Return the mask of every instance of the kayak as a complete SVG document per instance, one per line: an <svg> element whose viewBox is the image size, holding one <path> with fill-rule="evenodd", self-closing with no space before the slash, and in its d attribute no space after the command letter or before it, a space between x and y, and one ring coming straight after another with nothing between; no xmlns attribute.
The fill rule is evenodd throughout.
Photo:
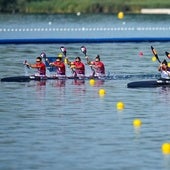
<svg viewBox="0 0 170 170"><path fill-rule="evenodd" d="M93 77L91 76L78 77L70 76L52 76L36 76L32 75L26 76L21 76L7 77L1 78L1 82L28 82L33 81L50 80L56 80L65 79L63 80L72 79L81 79L88 80L92 79L105 80L122 80L138 78L143 79L149 79L147 78L153 79L158 78L161 76L158 74L151 74L143 75L123 74L113 74L115 75L98 76Z"/></svg>
<svg viewBox="0 0 170 170"><path fill-rule="evenodd" d="M68 77L64 76L65 77L61 76L63 77L50 76L52 77L44 76L37 76L31 75L33 76L20 76L10 77L6 77L1 79L1 82L23 82L38 81L54 80L65 80L69 79L78 80L88 80L93 78L94 79L105 79L105 77L94 77L88 76L80 77L66 76Z"/></svg>
<svg viewBox="0 0 170 170"><path fill-rule="evenodd" d="M139 81L131 82L127 84L127 88L150 88L161 87L165 87L169 86L170 88L170 79L159 79L157 80L153 80L143 81Z"/></svg>

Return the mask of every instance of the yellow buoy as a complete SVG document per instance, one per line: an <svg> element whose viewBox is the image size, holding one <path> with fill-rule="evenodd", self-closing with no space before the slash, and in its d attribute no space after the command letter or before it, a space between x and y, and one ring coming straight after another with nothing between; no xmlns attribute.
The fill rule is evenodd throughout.
<svg viewBox="0 0 170 170"><path fill-rule="evenodd" d="M103 89L100 89L98 92L100 96L104 96L106 93L107 92Z"/></svg>
<svg viewBox="0 0 170 170"><path fill-rule="evenodd" d="M153 63L154 62L156 61L156 57L154 55L152 58Z"/></svg>
<svg viewBox="0 0 170 170"><path fill-rule="evenodd" d="M162 153L166 154L170 154L170 143L163 143L162 146Z"/></svg>
<svg viewBox="0 0 170 170"><path fill-rule="evenodd" d="M90 79L89 82L90 85L93 86L95 85L95 80L94 79Z"/></svg>
<svg viewBox="0 0 170 170"><path fill-rule="evenodd" d="M124 108L125 107L123 102L120 101L116 103L118 104L116 105L118 110L123 110Z"/></svg>
<svg viewBox="0 0 170 170"><path fill-rule="evenodd" d="M124 14L121 10L121 12L119 12L117 16L119 20L120 19L123 19L124 18Z"/></svg>
<svg viewBox="0 0 170 170"><path fill-rule="evenodd" d="M140 127L142 124L141 120L139 119L134 119L133 124L135 127Z"/></svg>

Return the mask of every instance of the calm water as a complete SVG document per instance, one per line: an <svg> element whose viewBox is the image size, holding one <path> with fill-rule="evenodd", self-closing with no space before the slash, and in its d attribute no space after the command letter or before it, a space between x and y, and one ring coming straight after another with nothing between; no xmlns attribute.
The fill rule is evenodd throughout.
<svg viewBox="0 0 170 170"><path fill-rule="evenodd" d="M62 81L56 81L21 83L0 83L0 169L5 170L13 169L54 170L58 169L69 170L80 170L94 169L98 170L119 169L144 170L148 169L153 170L157 169L166 170L170 169L170 156L162 154L161 147L162 144L170 141L170 116L169 112L170 108L170 88L132 89L127 89L126 84L131 81L135 81L139 78L134 79L97 81L95 86L90 86L88 81L82 82L83 81L76 82L72 80ZM151 44L157 49L159 56L162 61L165 57L164 52L170 50L170 44L157 42L153 43L145 42L147 43L120 43L80 44L53 44L37 45L33 44L25 45L0 45L0 77L23 75L26 73L22 64L25 59L31 62L44 50L48 56L55 56L60 52L59 47L63 45L67 48L68 55L71 60L77 55L81 56L85 63L84 55L79 51L82 45L86 45L89 57L94 58L96 54L100 54L102 59L105 63L107 72L111 74L157 74L158 62L152 62L152 54L150 48ZM135 118L140 118L143 123L140 129L136 129L133 127L132 123ZM116 108L116 102L123 101L125 105L125 109L119 112ZM105 88L106 94L103 98L98 95L98 89ZM74 16L68 16L68 22L73 24ZM27 18L26 23L31 22L33 16ZM95 16L93 16L91 21L94 25ZM162 20L158 19L157 24L162 24ZM14 17L9 20L14 21L19 24ZM90 69L86 66L87 73L90 73ZM144 55L139 57L140 50ZM134 23L139 23L132 17ZM66 74L70 74L69 67ZM6 25L10 24L3 21ZM45 15L38 18L46 17ZM36 18L32 20L40 20ZM34 71L30 70L31 74ZM30 24L36 24L35 22Z"/></svg>

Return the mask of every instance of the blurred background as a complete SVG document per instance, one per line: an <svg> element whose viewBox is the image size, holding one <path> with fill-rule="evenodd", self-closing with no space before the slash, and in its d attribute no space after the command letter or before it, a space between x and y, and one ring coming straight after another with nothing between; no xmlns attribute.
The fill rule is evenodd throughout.
<svg viewBox="0 0 170 170"><path fill-rule="evenodd" d="M122 11L126 13L141 13L141 10L147 8L145 9L152 8L170 8L170 1L168 0L144 0L140 1L136 0L104 0L106 1L100 0L83 0L79 1L75 0L7 0L9 1L4 0L0 0L0 12L3 13L41 13L52 14L61 13L59 14L66 13L116 13L120 11Z"/></svg>

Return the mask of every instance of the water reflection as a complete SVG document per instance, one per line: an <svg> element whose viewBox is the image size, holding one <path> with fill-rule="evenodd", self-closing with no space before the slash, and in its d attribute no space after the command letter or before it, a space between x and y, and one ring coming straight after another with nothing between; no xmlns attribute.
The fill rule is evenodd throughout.
<svg viewBox="0 0 170 170"><path fill-rule="evenodd" d="M77 85L80 86L85 84L85 80L83 79L74 79L72 82L73 85Z"/></svg>
<svg viewBox="0 0 170 170"><path fill-rule="evenodd" d="M36 82L36 86L40 88L40 89L44 87L42 86L46 86L46 81L44 80L40 81L38 81Z"/></svg>
<svg viewBox="0 0 170 170"><path fill-rule="evenodd" d="M66 80L64 79L61 79L57 80L52 80L50 84L53 86L51 87L60 87L58 88L62 87L65 87L66 83Z"/></svg>
<svg viewBox="0 0 170 170"><path fill-rule="evenodd" d="M166 102L170 102L170 87L161 87L159 92L160 94L160 99Z"/></svg>
<svg viewBox="0 0 170 170"><path fill-rule="evenodd" d="M105 84L103 83L106 81L102 80L99 79L95 81L95 86L97 87L99 87Z"/></svg>

